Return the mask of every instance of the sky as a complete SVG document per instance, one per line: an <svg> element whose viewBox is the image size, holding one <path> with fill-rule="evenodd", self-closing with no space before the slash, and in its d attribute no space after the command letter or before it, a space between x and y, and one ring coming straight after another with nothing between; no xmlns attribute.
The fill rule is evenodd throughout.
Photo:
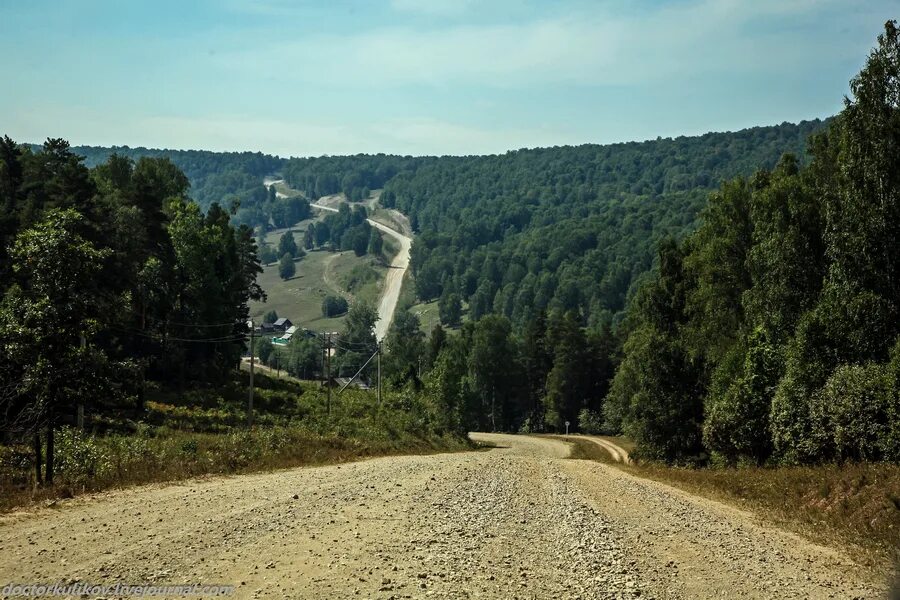
<svg viewBox="0 0 900 600"><path fill-rule="evenodd" d="M887 19L900 17L898 0L370 0L366 1L210 0L0 0L0 132L20 142L40 142L49 137L63 137L75 145L124 145L162 148L261 151L287 157L385 152L404 154L485 154L530 147L652 139L827 117L840 111L850 78L858 72Z"/></svg>

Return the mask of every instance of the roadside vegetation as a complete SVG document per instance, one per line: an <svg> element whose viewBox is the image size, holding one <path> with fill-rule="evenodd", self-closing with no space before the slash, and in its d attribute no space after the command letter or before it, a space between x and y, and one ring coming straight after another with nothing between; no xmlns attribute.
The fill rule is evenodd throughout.
<svg viewBox="0 0 900 600"><path fill-rule="evenodd" d="M0 510L9 510L36 501L143 483L168 481L212 474L236 474L269 469L332 463L393 454L427 453L471 449L472 445L459 433L438 427L437 406L416 393L386 392L379 406L375 392L349 388L340 394L334 389L329 405L327 391L318 383L273 378L257 372L255 376L255 403L254 428L247 428L247 401L248 373L242 372L226 385L216 390L198 390L182 393L155 388L148 390L145 409L95 420L83 431L71 426L61 428L56 435L56 475L53 486L36 486L34 456L29 444L0 446Z"/></svg>

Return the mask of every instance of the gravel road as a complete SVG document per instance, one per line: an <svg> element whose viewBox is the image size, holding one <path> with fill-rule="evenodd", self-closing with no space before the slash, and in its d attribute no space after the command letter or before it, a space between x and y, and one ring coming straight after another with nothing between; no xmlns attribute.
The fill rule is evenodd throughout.
<svg viewBox="0 0 900 600"><path fill-rule="evenodd" d="M396 239L400 246L398 253L393 258L384 281L384 285L377 309L379 318L375 325L375 336L378 341L384 340L392 322L401 289L404 276L409 265L412 239L401 233L381 223L367 218L369 225ZM326 201L333 203L336 196L323 198L317 203L312 203L311 207L331 212L338 212L338 209L322 203Z"/></svg>
<svg viewBox="0 0 900 600"><path fill-rule="evenodd" d="M10 582L153 582L157 584L230 583L237 586L234 598L668 598L878 598L886 594L882 579L838 553L763 524L755 517L594 462L566 459L569 446L558 440L491 434L472 434L503 447L487 451L437 455L380 458L356 463L141 487L61 501L54 507L0 517L0 588Z"/></svg>

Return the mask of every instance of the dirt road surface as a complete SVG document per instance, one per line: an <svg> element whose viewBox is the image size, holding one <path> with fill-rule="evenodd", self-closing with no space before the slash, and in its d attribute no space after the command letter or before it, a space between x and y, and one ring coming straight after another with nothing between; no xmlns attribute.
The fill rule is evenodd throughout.
<svg viewBox="0 0 900 600"><path fill-rule="evenodd" d="M404 276L409 265L411 244L411 238L381 223L367 218L368 224L380 231L395 238L400 246L400 250L393 258L387 273L377 309L379 318L375 325L375 336L378 341L384 340L392 322L394 313L398 302ZM339 212L336 208L315 202L311 207L332 212Z"/></svg>
<svg viewBox="0 0 900 600"><path fill-rule="evenodd" d="M875 598L885 596L884 581L843 554L767 526L748 514L641 479L600 463L565 459L569 446L558 440L489 434L472 434L502 447L493 450L441 455L380 458L356 463L142 487L61 501L56 507L0 517L0 588L10 582L58 582L187 584L221 583L237 585L234 598L624 598Z"/></svg>

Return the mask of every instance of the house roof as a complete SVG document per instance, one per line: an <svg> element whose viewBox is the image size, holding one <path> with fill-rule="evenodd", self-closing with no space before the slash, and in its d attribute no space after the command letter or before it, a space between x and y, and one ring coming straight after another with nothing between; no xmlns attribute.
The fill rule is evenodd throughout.
<svg viewBox="0 0 900 600"><path fill-rule="evenodd" d="M289 323L291 323L289 319L283 317L278 319L273 323L276 327L280 326L284 326Z"/></svg>
<svg viewBox="0 0 900 600"><path fill-rule="evenodd" d="M298 329L297 325L292 325L286 329L286 334L290 335L291 334L295 334Z"/></svg>

